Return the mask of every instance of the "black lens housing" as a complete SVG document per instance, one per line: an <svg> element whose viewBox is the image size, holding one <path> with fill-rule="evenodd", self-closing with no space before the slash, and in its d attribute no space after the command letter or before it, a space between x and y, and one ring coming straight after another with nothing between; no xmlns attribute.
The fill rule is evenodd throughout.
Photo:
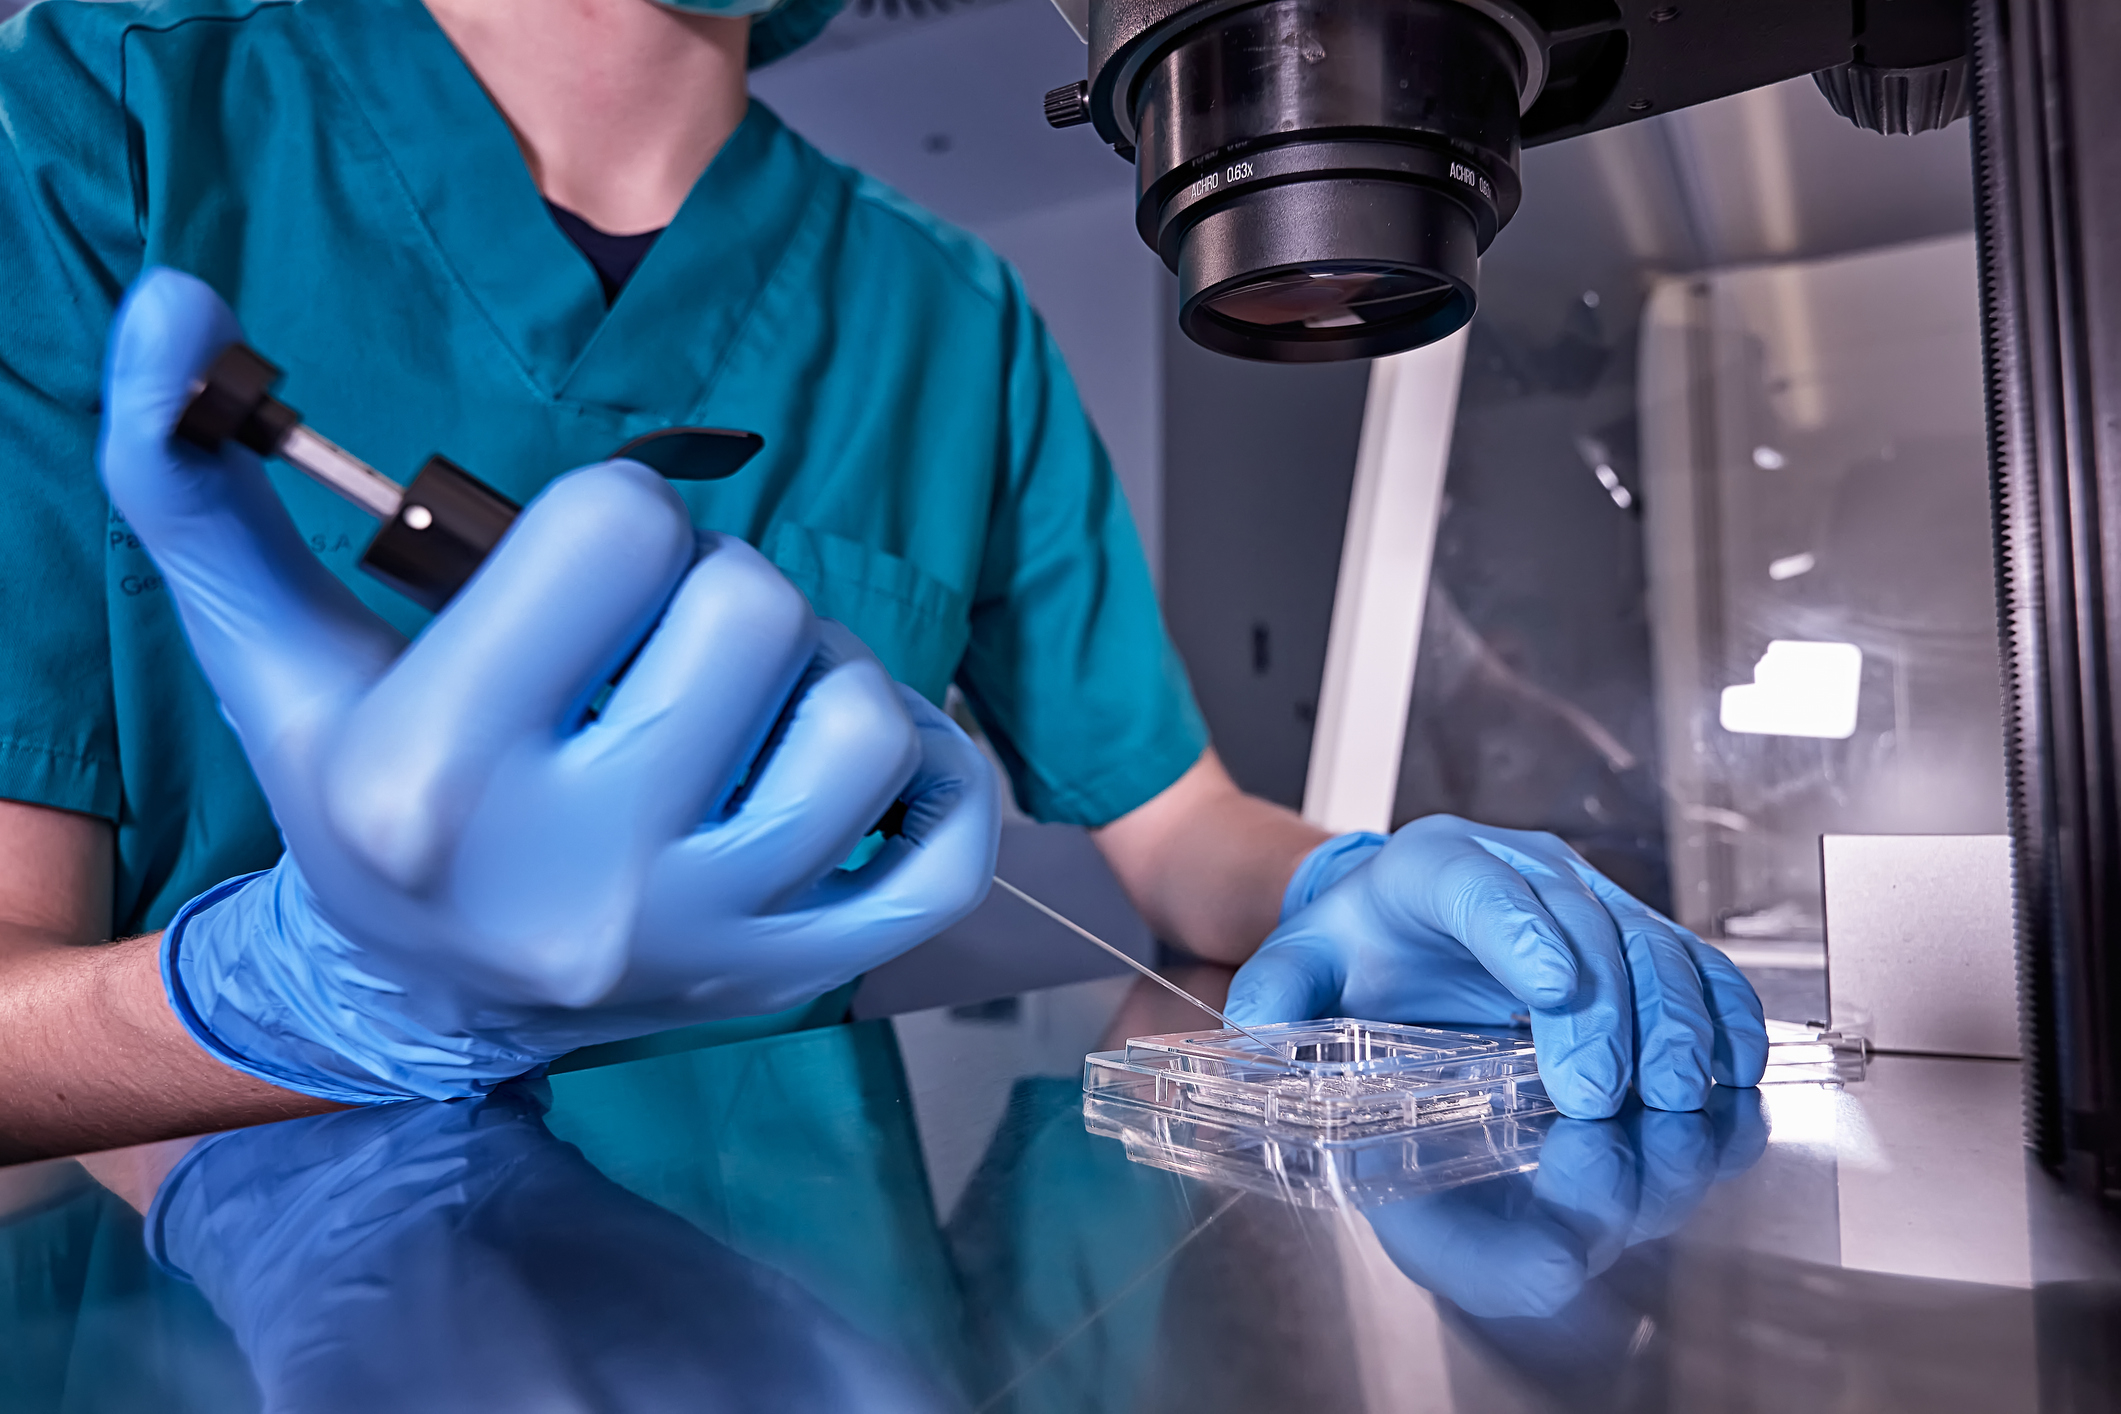
<svg viewBox="0 0 2121 1414"><path fill-rule="evenodd" d="M1059 0L1088 42L1088 76L1046 94L1047 121L1060 128L1085 123L1138 171L1140 231L1182 280L1185 329L1208 347L1281 362L1350 358L1417 346L1463 324L1476 299L1476 260L1518 205L1518 148L1590 133L1808 74L1869 65L1889 90L1904 66L1945 59L1934 38L1961 45L1969 0L1900 0L1851 8L1851 0L1731 0L1667 5L1650 0ZM1875 126L1916 126L1956 111L1948 81L1899 104L1915 115L1900 123L1886 93Z"/></svg>
<svg viewBox="0 0 2121 1414"><path fill-rule="evenodd" d="M1478 258L1519 205L1519 113L1539 48L1491 17L1508 11L1451 0L1263 0L1182 7L1159 24L1151 14L1130 38L1093 31L1092 115L1109 139L1134 150L1138 176L1137 228L1181 281L1181 328L1207 348L1257 360L1299 362L1378 356L1433 342L1467 323L1477 302ZM1129 7L1114 5L1092 12L1110 22Z"/></svg>

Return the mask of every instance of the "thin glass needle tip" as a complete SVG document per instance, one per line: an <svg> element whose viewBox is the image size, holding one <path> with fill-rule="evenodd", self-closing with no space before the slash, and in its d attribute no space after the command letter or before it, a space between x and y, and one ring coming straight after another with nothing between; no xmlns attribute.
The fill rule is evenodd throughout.
<svg viewBox="0 0 2121 1414"><path fill-rule="evenodd" d="M1238 1032L1263 1047L1269 1056L1286 1064L1279 1047L1236 1023L1222 1013L1140 962L996 874L994 882L1012 895L1111 955L1138 973L1213 1017L1224 1026Z"/></svg>

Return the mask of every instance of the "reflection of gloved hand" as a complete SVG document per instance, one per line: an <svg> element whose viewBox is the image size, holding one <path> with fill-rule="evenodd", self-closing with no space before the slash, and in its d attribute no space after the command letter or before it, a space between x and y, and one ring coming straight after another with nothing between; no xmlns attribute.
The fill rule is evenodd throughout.
<svg viewBox="0 0 2121 1414"><path fill-rule="evenodd" d="M991 878L999 817L992 769L944 715L897 686L850 634L815 620L801 594L742 542L694 533L680 500L646 468L618 461L560 478L528 507L475 578L410 647L311 556L254 457L201 455L169 440L194 374L239 333L225 306L199 281L156 270L130 294L113 330L102 457L108 489L166 578L193 649L242 743L288 845L275 869L222 884L184 907L165 933L163 968L174 1007L203 1046L233 1066L286 1087L344 1102L471 1095L583 1044L799 1004L911 946L969 911ZM908 802L904 832L856 871L835 871L895 796ZM640 652L594 718L586 706L639 643Z"/></svg>
<svg viewBox="0 0 2121 1414"><path fill-rule="evenodd" d="M247 1355L269 1411L364 1414L376 1411L691 1410L933 1411L944 1402L903 1360L856 1333L788 1279L727 1249L680 1218L616 1186L542 1126L540 1085L505 1086L481 1102L376 1107L208 1138L164 1179L148 1212L146 1235L154 1258L199 1285Z"/></svg>
<svg viewBox="0 0 2121 1414"><path fill-rule="evenodd" d="M1558 1120L1546 1135L1536 1172L1387 1205L1365 1213L1386 1252L1408 1277L1477 1316L1546 1316L1559 1311L1629 1246L1676 1231L1715 1184L1750 1168L1764 1152L1768 1132L1757 1091L1718 1088L1704 1112L1678 1113L1632 1107L1619 1118L1605 1121Z"/></svg>
<svg viewBox="0 0 2121 1414"><path fill-rule="evenodd" d="M1300 865L1285 894L1281 925L1235 976L1227 1011L1241 1025L1328 1015L1428 1023L1507 1024L1528 1011L1547 1091L1564 1114L1595 1119L1615 1113L1633 1079L1646 1104L1683 1111L1702 1105L1712 1076L1720 1085L1757 1085L1768 1054L1762 1008L1750 985L1729 959L1622 891L1551 834L1482 827L1447 815L1413 821L1387 840L1374 834L1344 835L1321 845Z"/></svg>

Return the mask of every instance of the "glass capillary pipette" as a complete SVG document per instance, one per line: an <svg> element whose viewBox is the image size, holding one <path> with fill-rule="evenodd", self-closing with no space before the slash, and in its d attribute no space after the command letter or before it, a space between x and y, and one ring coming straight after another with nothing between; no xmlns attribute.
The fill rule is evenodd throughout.
<svg viewBox="0 0 2121 1414"><path fill-rule="evenodd" d="M1238 1032L1262 1047L1270 1057L1288 1064L1279 1047L1236 1023L1221 1012L1165 978L1147 966L996 874L994 882L1012 895L1116 958L1135 971L1214 1018L1225 1027Z"/></svg>

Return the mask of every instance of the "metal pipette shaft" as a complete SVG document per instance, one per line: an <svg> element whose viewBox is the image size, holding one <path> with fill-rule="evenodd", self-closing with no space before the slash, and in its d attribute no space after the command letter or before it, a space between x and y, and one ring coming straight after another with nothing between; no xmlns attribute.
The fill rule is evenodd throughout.
<svg viewBox="0 0 2121 1414"><path fill-rule="evenodd" d="M396 515L405 498L403 487L303 424L298 424L289 431L277 454L301 472L382 520L389 521Z"/></svg>
<svg viewBox="0 0 2121 1414"><path fill-rule="evenodd" d="M994 882L1017 898L1116 958L1135 971L1214 1018L1225 1027L1236 1031L1263 1047L1269 1056L1280 1059L1280 1048L1231 1020L1221 1012L1165 978L1147 966L997 875Z"/></svg>

